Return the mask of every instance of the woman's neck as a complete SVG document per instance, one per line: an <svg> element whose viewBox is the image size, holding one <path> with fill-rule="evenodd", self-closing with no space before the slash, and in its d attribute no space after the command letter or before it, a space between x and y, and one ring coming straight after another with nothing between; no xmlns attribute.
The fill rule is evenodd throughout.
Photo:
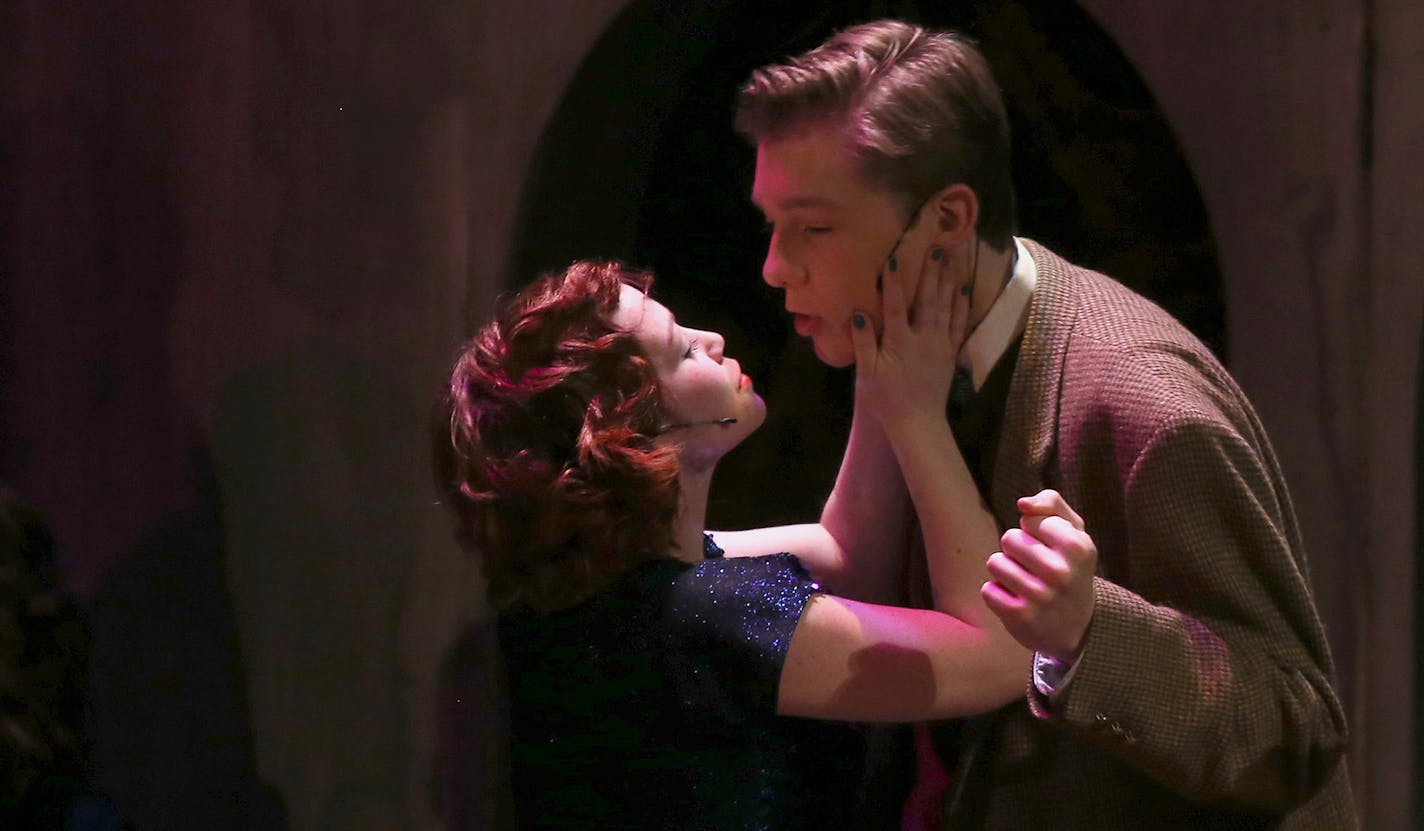
<svg viewBox="0 0 1424 831"><path fill-rule="evenodd" d="M680 475L680 495L678 515L673 530L674 550L669 553L672 557L689 562L701 562L703 558L703 535L705 531L706 510L712 475L712 468L703 471L684 468Z"/></svg>

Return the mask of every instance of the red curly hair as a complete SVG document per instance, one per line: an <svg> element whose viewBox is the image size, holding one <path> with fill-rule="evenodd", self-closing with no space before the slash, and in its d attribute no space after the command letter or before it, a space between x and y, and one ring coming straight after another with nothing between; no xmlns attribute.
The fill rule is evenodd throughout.
<svg viewBox="0 0 1424 831"><path fill-rule="evenodd" d="M611 262L578 261L561 273L547 274L501 304L496 316L462 347L454 363L436 431L436 464L440 488L455 516L457 539L482 557L491 604L498 610L565 608L585 600L637 564L666 554L672 544L672 527L678 510L678 460L673 450L655 445L662 401L655 371L631 334L610 325L624 283L647 292L652 276Z"/></svg>

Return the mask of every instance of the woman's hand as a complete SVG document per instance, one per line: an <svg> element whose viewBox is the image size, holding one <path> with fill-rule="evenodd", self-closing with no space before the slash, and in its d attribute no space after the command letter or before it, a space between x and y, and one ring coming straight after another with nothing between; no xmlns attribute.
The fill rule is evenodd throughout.
<svg viewBox="0 0 1424 831"><path fill-rule="evenodd" d="M942 247L931 247L924 259L918 293L912 303L907 300L904 273L887 266L882 276L882 331L877 339L870 314L861 310L853 316L852 339L856 356L856 407L866 407L876 415L891 438L909 422L928 418L942 423L961 345L965 338L970 304L966 284L955 281Z"/></svg>

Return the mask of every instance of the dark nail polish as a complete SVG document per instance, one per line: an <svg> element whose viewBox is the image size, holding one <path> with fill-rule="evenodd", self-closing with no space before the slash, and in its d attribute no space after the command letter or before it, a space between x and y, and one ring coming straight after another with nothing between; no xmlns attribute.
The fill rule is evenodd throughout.
<svg viewBox="0 0 1424 831"><path fill-rule="evenodd" d="M942 258L943 254L943 250L937 247L931 249L930 254L932 261L939 262Z"/></svg>
<svg viewBox="0 0 1424 831"><path fill-rule="evenodd" d="M893 256L889 258L888 265L889 270L893 272L897 271L898 265L896 257Z"/></svg>
<svg viewBox="0 0 1424 831"><path fill-rule="evenodd" d="M856 329L863 329L866 323L865 318L861 313L854 313L852 320L853 324Z"/></svg>

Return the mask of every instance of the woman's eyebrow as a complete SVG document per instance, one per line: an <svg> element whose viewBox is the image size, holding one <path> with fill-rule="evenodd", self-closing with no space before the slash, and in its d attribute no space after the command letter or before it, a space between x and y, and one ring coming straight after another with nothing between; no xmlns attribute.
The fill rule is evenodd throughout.
<svg viewBox="0 0 1424 831"><path fill-rule="evenodd" d="M665 339L670 348L680 351L681 347L676 341L676 336L678 329L673 315L669 312L666 316L667 326L667 334Z"/></svg>

